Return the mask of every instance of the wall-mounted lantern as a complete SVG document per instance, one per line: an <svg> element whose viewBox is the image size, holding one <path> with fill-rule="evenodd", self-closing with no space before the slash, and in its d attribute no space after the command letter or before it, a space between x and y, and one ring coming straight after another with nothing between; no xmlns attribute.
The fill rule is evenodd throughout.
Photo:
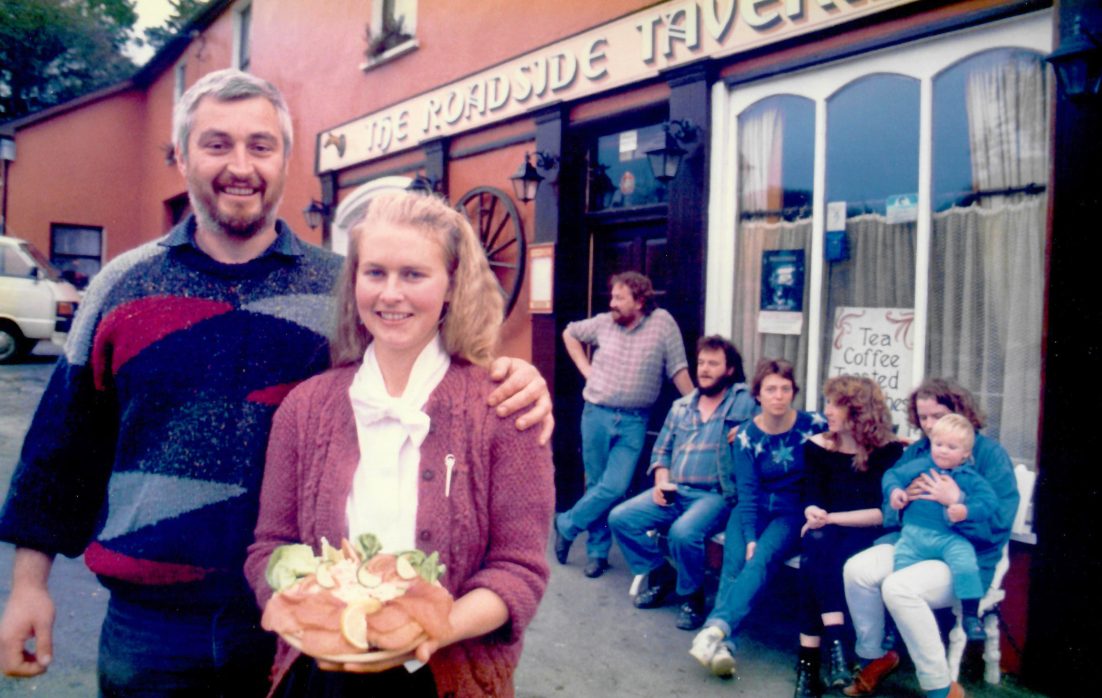
<svg viewBox="0 0 1102 698"><path fill-rule="evenodd" d="M1088 31L1082 27L1082 15L1077 15L1073 23L1071 36L1062 40L1059 47L1045 59L1054 66L1058 82L1066 95L1071 99L1076 100L1098 95L1102 86L1102 44Z"/></svg>
<svg viewBox="0 0 1102 698"><path fill-rule="evenodd" d="M324 223L330 216L330 207L326 204L312 199L309 205L303 210L303 214L310 229L316 229Z"/></svg>
<svg viewBox="0 0 1102 698"><path fill-rule="evenodd" d="M539 184L546 178L539 173L539 170L550 171L558 165L558 158L549 152L538 151L534 153L525 152L524 161L515 174L510 177L513 185L515 195L518 200L526 203L535 199ZM534 155L536 160L535 165L531 162Z"/></svg>
<svg viewBox="0 0 1102 698"><path fill-rule="evenodd" d="M700 128L687 119L677 119L665 122L662 126L664 133L663 144L659 147L646 151L654 178L666 184L677 176L683 158L688 152L684 146L697 140Z"/></svg>

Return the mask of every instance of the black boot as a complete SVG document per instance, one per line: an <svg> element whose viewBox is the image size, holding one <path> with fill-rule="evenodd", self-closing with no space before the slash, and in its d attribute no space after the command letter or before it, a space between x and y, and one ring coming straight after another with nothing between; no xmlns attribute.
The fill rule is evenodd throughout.
<svg viewBox="0 0 1102 698"><path fill-rule="evenodd" d="M847 662L844 649L843 644L840 640L834 640L829 644L827 649L829 657L829 666L827 682L828 687L834 688L843 687L849 684L852 679L852 672L850 667Z"/></svg>
<svg viewBox="0 0 1102 698"><path fill-rule="evenodd" d="M794 698L817 698L823 695L824 689L818 670L820 668L807 660L802 659L798 662Z"/></svg>

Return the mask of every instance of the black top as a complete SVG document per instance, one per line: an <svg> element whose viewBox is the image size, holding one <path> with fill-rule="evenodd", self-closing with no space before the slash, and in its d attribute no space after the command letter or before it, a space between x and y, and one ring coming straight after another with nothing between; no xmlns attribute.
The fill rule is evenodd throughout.
<svg viewBox="0 0 1102 698"><path fill-rule="evenodd" d="M903 446L898 442L892 442L873 451L869 456L865 471L857 471L853 465L853 455L827 450L809 439L804 445L805 472L804 505L816 505L828 512L842 512L881 507L881 480L884 473L894 465L903 452Z"/></svg>

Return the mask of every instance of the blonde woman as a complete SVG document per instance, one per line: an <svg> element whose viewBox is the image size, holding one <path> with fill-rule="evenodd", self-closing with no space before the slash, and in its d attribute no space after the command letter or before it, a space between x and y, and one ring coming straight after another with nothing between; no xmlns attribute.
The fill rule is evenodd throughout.
<svg viewBox="0 0 1102 698"><path fill-rule="evenodd" d="M491 362L502 318L502 299L474 233L466 219L436 197L402 193L373 199L362 222L351 231L348 258L338 288L338 330L332 346L333 369L293 390L277 413L270 442L257 530L245 569L262 605L270 598L263 572L274 547L299 541L318 547L322 535L333 541L372 532L392 551L414 548L439 552L448 572L440 580L456 599L450 618L452 636L421 643L408 654L383 663L335 665L312 660L281 644L276 660L274 693L279 696L334 694L356 691L382 695L513 695L512 675L520 656L522 633L534 614L549 577L545 554L554 499L550 451L537 443L537 430L519 431L484 404L492 386L485 367ZM412 658L426 665L413 673L400 665Z"/></svg>

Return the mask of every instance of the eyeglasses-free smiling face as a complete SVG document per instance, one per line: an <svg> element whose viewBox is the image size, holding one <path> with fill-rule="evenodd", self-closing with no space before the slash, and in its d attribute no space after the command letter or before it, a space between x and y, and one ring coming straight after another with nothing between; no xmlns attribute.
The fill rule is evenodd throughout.
<svg viewBox="0 0 1102 698"><path fill-rule="evenodd" d="M200 225L210 232L240 239L251 238L274 224L277 209L284 190L287 161L278 113L273 105L262 96L224 102L210 96L201 99L194 112L186 157L181 155L177 166L187 180L189 196Z"/></svg>
<svg viewBox="0 0 1102 698"><path fill-rule="evenodd" d="M448 300L450 281L445 265L443 247L430 235L416 228L379 222L370 224L360 233L359 248L360 256L355 285L355 295L359 317L373 338L377 355L404 353L412 361L434 336L437 331L444 304Z"/></svg>

